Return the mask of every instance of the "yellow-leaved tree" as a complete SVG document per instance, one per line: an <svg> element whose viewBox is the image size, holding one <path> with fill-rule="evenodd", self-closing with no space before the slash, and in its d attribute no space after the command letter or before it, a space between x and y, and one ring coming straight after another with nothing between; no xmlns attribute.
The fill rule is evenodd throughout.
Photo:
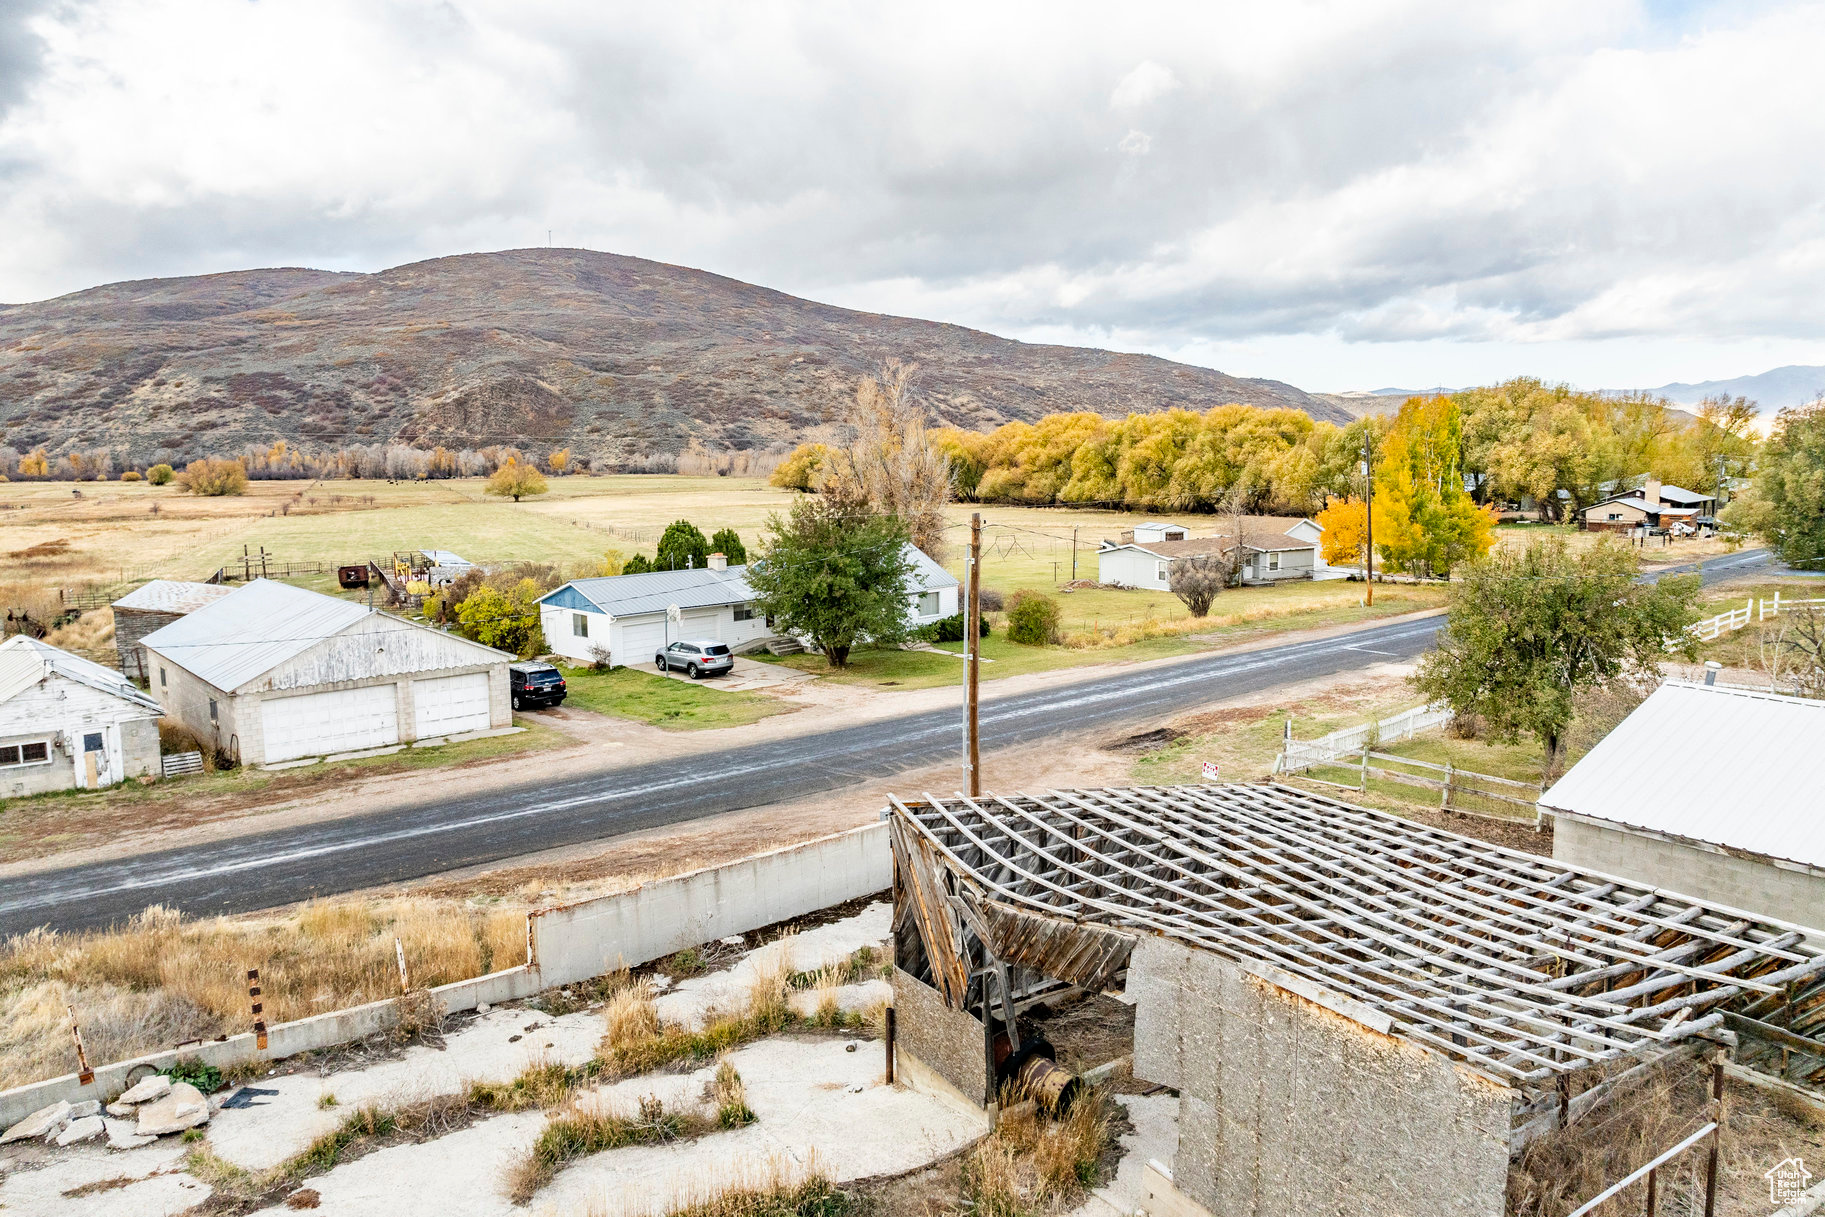
<svg viewBox="0 0 1825 1217"><path fill-rule="evenodd" d="M497 468L489 478L484 488L486 494L511 498L517 503L522 497L543 494L549 489L546 480L536 467L509 455L506 461Z"/></svg>
<svg viewBox="0 0 1825 1217"><path fill-rule="evenodd" d="M1376 550L1390 570L1445 577L1456 563L1484 556L1493 545L1495 517L1492 509L1476 504L1465 490L1461 466L1462 420L1458 405L1449 397L1410 398L1402 407L1384 441L1375 472L1373 518Z"/></svg>
<svg viewBox="0 0 1825 1217"><path fill-rule="evenodd" d="M1368 511L1361 499L1332 497L1314 519L1324 530L1321 545L1323 559L1327 564L1361 567L1366 565Z"/></svg>

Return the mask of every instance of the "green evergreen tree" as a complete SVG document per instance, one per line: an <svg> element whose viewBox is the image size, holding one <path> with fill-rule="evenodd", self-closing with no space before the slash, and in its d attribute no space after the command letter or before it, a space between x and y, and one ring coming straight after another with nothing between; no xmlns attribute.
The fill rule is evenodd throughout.
<svg viewBox="0 0 1825 1217"><path fill-rule="evenodd" d="M757 594L756 606L780 631L808 636L825 655L832 668L846 667L852 647L863 639L882 646L899 643L908 633L908 580L914 569L904 558L908 530L896 517L873 515L866 506L832 496L818 495L800 499L785 518L775 515L769 519L769 541L765 556L749 566L747 579Z"/></svg>
<svg viewBox="0 0 1825 1217"><path fill-rule="evenodd" d="M730 566L747 564L748 558L747 551L738 533L732 527L726 527L717 531L710 539L710 552L722 552Z"/></svg>
<svg viewBox="0 0 1825 1217"><path fill-rule="evenodd" d="M653 568L661 570L703 569L707 564L707 557L711 548L708 540L701 530L687 520L678 520L667 527L660 540Z"/></svg>

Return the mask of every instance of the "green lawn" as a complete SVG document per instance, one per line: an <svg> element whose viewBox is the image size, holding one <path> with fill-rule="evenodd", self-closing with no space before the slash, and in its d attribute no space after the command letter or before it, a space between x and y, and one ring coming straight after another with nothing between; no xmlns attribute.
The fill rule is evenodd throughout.
<svg viewBox="0 0 1825 1217"><path fill-rule="evenodd" d="M641 669L624 667L602 672L587 668L563 668L569 691L565 704L607 715L641 721L667 729L692 730L745 725L792 708L771 697L748 691L715 689L706 685L668 678Z"/></svg>

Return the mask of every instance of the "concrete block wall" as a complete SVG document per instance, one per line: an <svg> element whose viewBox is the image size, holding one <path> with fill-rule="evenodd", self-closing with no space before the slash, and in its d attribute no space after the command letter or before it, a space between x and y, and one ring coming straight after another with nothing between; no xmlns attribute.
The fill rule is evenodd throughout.
<svg viewBox="0 0 1825 1217"><path fill-rule="evenodd" d="M1815 941L1825 940L1825 868L1777 865L1774 861L1738 855L1698 844L1689 844L1643 832L1556 815L1554 829L1554 859L1568 865L1621 877L1816 930Z"/></svg>
<svg viewBox="0 0 1825 1217"><path fill-rule="evenodd" d="M1292 1213L1336 1213L1380 1217L1422 1213L1444 1217L1500 1217L1504 1210L1513 1091L1440 1055L1288 991L1218 956L1158 937L1142 939L1130 962L1129 993L1137 1000L1134 1075L1180 1090L1179 1146L1172 1172L1176 1187L1211 1211L1231 1217L1277 1217Z"/></svg>
<svg viewBox="0 0 1825 1217"><path fill-rule="evenodd" d="M545 990L595 977L623 962L630 968L724 935L743 933L882 891L891 886L892 864L885 823L877 823L799 845L643 885L633 891L535 913L528 921L534 963L435 988L431 994L448 1014L525 998ZM156 1073L181 1058L196 1057L221 1069L250 1060L275 1060L352 1041L392 1028L397 1020L397 1006L388 1000L271 1026L267 1051L259 1052L252 1032L172 1049L95 1067L95 1081L84 1087L74 1073L0 1092L0 1129L60 1100L111 1099L127 1087L129 1074L143 1065Z"/></svg>

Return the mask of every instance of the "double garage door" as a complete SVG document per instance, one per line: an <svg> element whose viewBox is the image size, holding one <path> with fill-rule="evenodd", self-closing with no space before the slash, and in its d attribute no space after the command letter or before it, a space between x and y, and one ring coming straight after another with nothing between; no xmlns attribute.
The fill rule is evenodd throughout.
<svg viewBox="0 0 1825 1217"><path fill-rule="evenodd" d="M387 684L262 700L261 704L265 763L391 745L400 742L396 687ZM427 738L485 729L490 725L488 674L482 672L456 676L420 679L414 682L415 738Z"/></svg>

